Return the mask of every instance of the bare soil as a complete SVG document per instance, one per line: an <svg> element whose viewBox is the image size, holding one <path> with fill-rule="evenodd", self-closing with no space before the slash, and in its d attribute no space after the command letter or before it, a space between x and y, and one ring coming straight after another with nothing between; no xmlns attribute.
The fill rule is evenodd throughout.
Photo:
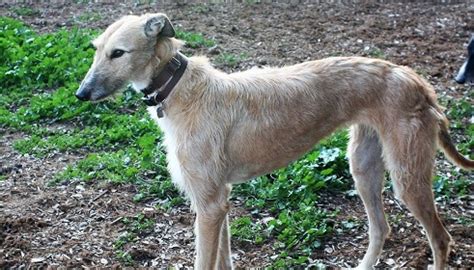
<svg viewBox="0 0 474 270"><path fill-rule="evenodd" d="M465 46L474 28L474 4L439 5L428 3L338 5L334 4L217 4L212 5L184 4L149 5L127 4L56 4L46 3L29 5L36 12L27 16L20 16L14 10L22 4L0 4L0 14L22 19L40 32L50 32L62 27L91 27L103 29L122 15L158 11L167 13L175 24L187 31L199 32L217 41L217 47L210 49L185 49L185 54L205 54L220 68L229 71L243 70L255 66L279 66L336 55L382 56L395 63L412 67L432 83L440 96L463 98L471 88L454 84L452 78L465 57ZM192 266L194 252L192 227L194 216L186 205L167 212L154 209L157 202L134 203L132 199L136 191L133 186L98 183L67 183L51 187L47 185L55 173L83 157L79 154L69 153L56 154L40 159L17 153L12 147L13 140L24 135L0 129L0 171L8 177L0 183L0 268L44 268L48 266L87 267L93 266L121 268L126 265L116 258L113 243L126 229L122 219L141 213L156 220L156 226L140 235L137 241L125 246L134 260L134 266L175 267L179 268ZM335 268L356 266L368 245L367 228L363 206L359 198L337 193L326 193L318 204L321 208L332 210L342 206L343 211L334 221L334 228L339 232L323 240L322 248L314 251L311 259ZM385 208L392 227L392 233L385 246L378 268L400 267L423 268L432 263L429 245L419 225L394 198L390 190L385 190ZM474 200L472 196L464 200L439 201L440 214L456 242L449 261L451 267L474 268L474 258L472 218L474 213ZM233 257L237 268L269 266L277 254L270 238L261 246L235 241L233 245ZM242 55L241 63L232 67L218 61L218 56L223 53ZM252 214L239 199L233 199L234 207L231 212L231 218ZM439 173L448 174L452 167L441 155L437 161ZM362 225L349 229L342 227L341 221L353 220ZM462 134L455 134L458 141L465 139ZM469 227L465 220L471 220Z"/></svg>

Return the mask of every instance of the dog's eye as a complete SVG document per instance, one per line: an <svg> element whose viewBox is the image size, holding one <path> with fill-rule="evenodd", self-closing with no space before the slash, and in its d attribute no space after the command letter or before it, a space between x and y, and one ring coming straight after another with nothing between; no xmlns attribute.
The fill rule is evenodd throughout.
<svg viewBox="0 0 474 270"><path fill-rule="evenodd" d="M125 52L125 51L118 49L114 50L113 49L111 56L112 60L114 58L118 58L122 56Z"/></svg>

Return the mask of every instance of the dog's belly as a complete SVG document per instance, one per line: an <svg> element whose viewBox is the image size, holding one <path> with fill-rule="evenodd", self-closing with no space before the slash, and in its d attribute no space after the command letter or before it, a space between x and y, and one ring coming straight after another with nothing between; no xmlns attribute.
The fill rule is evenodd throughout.
<svg viewBox="0 0 474 270"><path fill-rule="evenodd" d="M233 164L232 169L229 173L228 180L232 183L244 182L251 179L273 171L286 166L293 161L299 158L314 147L315 144L323 138L330 134L337 128L344 124L342 121L329 122L327 121L323 124L316 125L317 121L307 125L303 130L300 125L292 127L292 126L285 127L284 130L271 128L244 132L240 132L231 139L234 142L229 145L229 154Z"/></svg>
<svg viewBox="0 0 474 270"><path fill-rule="evenodd" d="M288 164L302 156L307 152L315 145L317 141L315 142L296 149L294 148L289 152L279 151L275 150L264 152L260 155L256 155L251 159L241 160L237 164L232 170L229 174L228 178L231 183L241 183L273 171L280 168L286 167Z"/></svg>

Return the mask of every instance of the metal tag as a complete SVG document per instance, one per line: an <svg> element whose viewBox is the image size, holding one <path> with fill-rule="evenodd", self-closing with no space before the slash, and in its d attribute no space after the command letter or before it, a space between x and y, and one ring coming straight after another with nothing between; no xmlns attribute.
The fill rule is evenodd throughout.
<svg viewBox="0 0 474 270"><path fill-rule="evenodd" d="M158 118L162 118L164 115L162 105L161 103L157 105L157 114Z"/></svg>

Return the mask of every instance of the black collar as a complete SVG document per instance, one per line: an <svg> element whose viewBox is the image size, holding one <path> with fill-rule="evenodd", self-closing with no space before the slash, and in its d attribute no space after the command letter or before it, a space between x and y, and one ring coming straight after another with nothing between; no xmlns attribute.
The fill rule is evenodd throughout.
<svg viewBox="0 0 474 270"><path fill-rule="evenodd" d="M157 112L159 117L163 116L161 105L162 103L168 96L179 81L187 67L187 60L185 56L178 51L170 60L163 69L157 76L153 78L150 84L145 89L140 90L145 96L143 99L147 106L158 106ZM156 92L156 94L151 96L150 95Z"/></svg>

